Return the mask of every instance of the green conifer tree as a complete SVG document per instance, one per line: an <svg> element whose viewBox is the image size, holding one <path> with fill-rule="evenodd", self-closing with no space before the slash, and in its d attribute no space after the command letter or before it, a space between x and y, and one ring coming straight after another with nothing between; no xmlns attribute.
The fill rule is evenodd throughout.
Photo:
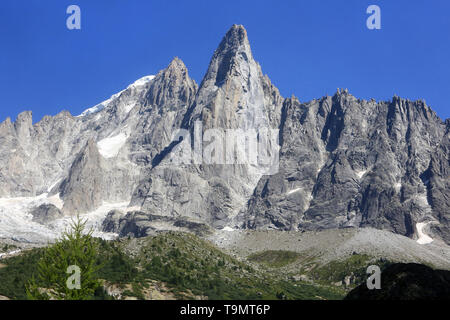
<svg viewBox="0 0 450 320"><path fill-rule="evenodd" d="M98 248L94 238L92 236L92 230L84 234L86 223L78 217L72 223L69 231L64 232L60 240L46 249L42 257L37 266L37 279L33 277L29 282L26 288L28 298L34 300L84 300L93 299L95 290L99 288L101 284L96 276L99 266L96 265ZM79 277L75 274L79 271Z"/></svg>

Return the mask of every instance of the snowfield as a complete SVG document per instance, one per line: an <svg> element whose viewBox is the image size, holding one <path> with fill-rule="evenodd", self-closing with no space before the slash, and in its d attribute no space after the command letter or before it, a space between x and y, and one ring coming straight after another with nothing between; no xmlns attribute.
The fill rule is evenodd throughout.
<svg viewBox="0 0 450 320"><path fill-rule="evenodd" d="M32 221L33 218L31 214L32 209L46 203L54 205L61 210L64 206L64 202L58 194L49 196L53 189L63 180L59 177L60 179L55 180L50 186L45 193L35 197L0 198L0 240L5 239L23 243L38 244L45 244L53 241L60 236L63 231L66 230L72 221L72 217L68 216L51 222L45 225ZM108 99L84 111L79 117L84 117L93 114L97 114L96 117L104 116L100 112L116 103L121 112L128 113L138 104L139 90L144 90L146 86L156 77L152 75L148 75L141 78L131 84L125 89L113 95ZM126 211L129 203L127 202L120 202L116 203L104 203L101 207L94 211L80 216L87 221L87 228L94 228L94 235L106 239L114 239L118 235L100 232L102 223L108 212L114 209ZM120 151L125 144L130 132L114 132L109 136L97 142L97 146L100 153L106 159L118 157Z"/></svg>
<svg viewBox="0 0 450 320"><path fill-rule="evenodd" d="M53 221L46 225L40 224L32 220L31 210L36 207L42 204L49 203L58 204L57 207L62 207L63 203L59 196L48 197L48 194L43 194L36 197L6 198L0 198L0 239L4 239L16 241L21 243L40 244L46 244L53 241L61 236L62 232L68 229L72 221L73 217L69 216ZM108 212L114 209L122 210L126 210L128 206L128 202L123 202L119 203L104 203L101 207L94 211L80 216L83 220L87 220L86 225L87 229L93 229L93 235L108 240L117 238L117 234L101 232L101 225Z"/></svg>
<svg viewBox="0 0 450 320"><path fill-rule="evenodd" d="M125 143L127 139L127 137L125 133L119 133L118 135L111 137L106 138L98 142L97 145L99 151L101 155L105 158L113 158L117 156L120 150L123 146Z"/></svg>

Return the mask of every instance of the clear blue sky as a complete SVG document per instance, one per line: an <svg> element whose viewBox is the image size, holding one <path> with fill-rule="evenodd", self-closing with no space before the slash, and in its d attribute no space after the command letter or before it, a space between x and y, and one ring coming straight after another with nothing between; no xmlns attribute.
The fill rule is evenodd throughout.
<svg viewBox="0 0 450 320"><path fill-rule="evenodd" d="M444 119L450 117L450 0L385 1L373 0L270 1L266 0L181 1L115 0L26 0L0 0L0 122L9 116L14 120L19 112L32 109L35 123L47 114L54 115L65 108L75 115L107 98L142 76L156 73L167 66L173 56L179 56L186 64L192 77L200 83L213 53L224 34L232 24L243 24L247 29L255 58L285 97L294 94L304 101L334 93L337 88L348 88L353 95L364 99L389 100L394 94L411 99L423 98ZM82 30L72 32L66 28L66 9L71 3L81 6ZM366 29L366 9L371 3L381 6L382 29L374 31Z"/></svg>

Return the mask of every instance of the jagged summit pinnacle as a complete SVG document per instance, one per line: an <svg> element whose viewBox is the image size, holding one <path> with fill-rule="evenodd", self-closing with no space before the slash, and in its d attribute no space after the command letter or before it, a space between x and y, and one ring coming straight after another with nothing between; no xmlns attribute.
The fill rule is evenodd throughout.
<svg viewBox="0 0 450 320"><path fill-rule="evenodd" d="M242 66L253 64L256 66L256 62L254 61L247 35L247 32L242 25L233 25L223 38L215 51L210 63L209 67L202 84L208 83L212 80L215 86L221 86L227 78L240 72L236 72L236 70L244 70L249 68Z"/></svg>
<svg viewBox="0 0 450 320"><path fill-rule="evenodd" d="M188 70L183 61L179 57L173 58L168 67L160 71L151 84L145 94L146 101L151 105L163 105L167 104L173 107L179 105L179 101L185 107L190 104L190 100L196 93L198 87L194 80L189 77Z"/></svg>
<svg viewBox="0 0 450 320"><path fill-rule="evenodd" d="M170 63L167 69L178 69L185 70L187 69L183 61L178 57L174 57Z"/></svg>
<svg viewBox="0 0 450 320"><path fill-rule="evenodd" d="M222 42L223 43L225 42L226 44L235 46L236 45L243 45L248 43L248 38L246 29L242 25L238 25L234 24L229 30L226 34Z"/></svg>
<svg viewBox="0 0 450 320"><path fill-rule="evenodd" d="M246 54L251 56L251 51L246 29L241 25L233 25L226 34L223 38L216 51L214 56L222 55L226 55L230 58L240 52L245 52Z"/></svg>
<svg viewBox="0 0 450 320"><path fill-rule="evenodd" d="M183 61L179 58L175 56L169 64L168 67L160 71L157 77L158 78L162 77L162 78L166 79L173 78L171 79L179 78L188 79L188 70L186 66Z"/></svg>

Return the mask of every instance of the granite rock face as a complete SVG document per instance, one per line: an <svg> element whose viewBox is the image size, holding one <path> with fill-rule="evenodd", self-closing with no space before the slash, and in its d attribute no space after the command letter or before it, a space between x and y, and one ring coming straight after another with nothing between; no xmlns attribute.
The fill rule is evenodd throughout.
<svg viewBox="0 0 450 320"><path fill-rule="evenodd" d="M93 140L89 140L83 150L75 159L69 172L69 177L61 184L61 196L64 201L63 211L70 213L75 211L81 213L89 212L94 210L102 204L102 188L105 186L102 184L103 176L103 170L102 158Z"/></svg>
<svg viewBox="0 0 450 320"><path fill-rule="evenodd" d="M206 235L212 230L206 224L194 222L184 217L179 217L175 218L166 216L159 216L139 211L129 212L125 215L122 212L115 210L109 212L102 225L102 231L117 233L121 237L134 237L136 238L149 236L161 231L172 230L196 233L198 235Z"/></svg>
<svg viewBox="0 0 450 320"><path fill-rule="evenodd" d="M431 226L433 232L437 234L448 243L450 243L450 165L450 119L447 119L445 134L440 143L431 156L431 160L428 168L423 177L426 183L427 189L427 198L439 223L435 224Z"/></svg>
<svg viewBox="0 0 450 320"><path fill-rule="evenodd" d="M93 212L105 203L129 203L130 214L115 212L105 220L104 230L137 236L147 234L147 230L158 230L157 224L168 226L197 224L221 228L227 226L235 228L302 230L371 226L414 238L418 237L417 223L428 223L427 232L432 237L450 243L450 168L450 121L443 122L423 101L411 101L397 97L389 101L360 100L345 90L339 90L333 95L303 103L295 97L283 98L254 59L246 31L242 26L234 25L227 33L214 53L200 87L189 76L186 66L178 57L155 76L144 77L109 99L75 117L66 111L33 124L31 112L21 113L14 123L9 118L0 124L0 197L31 197L46 194L50 197L58 195L63 202L62 211L65 215ZM213 142L219 141L229 132L258 132L262 129L278 130L278 136L270 145L276 149L277 170L270 171L247 158L240 162L228 162L229 145L212 148ZM174 156L187 155L189 161L175 162ZM232 161L238 157L233 150ZM249 150L250 144L243 142Z"/></svg>
<svg viewBox="0 0 450 320"><path fill-rule="evenodd" d="M416 222L430 221L437 230L447 224L444 212L448 212L447 192L448 170L448 129L430 108L420 101L413 102L396 97L390 102L363 101L355 98L345 90L329 97L303 104L294 98L285 101L281 126L281 137L280 170L279 174L262 178L249 203L244 226L251 228L277 228L285 230L295 230L299 229L314 230L342 227L357 227L370 226L409 236L414 236ZM438 232L441 238L446 238L445 232ZM433 203L433 194L436 199Z"/></svg>
<svg viewBox="0 0 450 320"><path fill-rule="evenodd" d="M130 117L135 121L130 138L128 142L130 146L130 155L134 163L144 166L153 166L162 156L164 150L172 141L172 137L177 130L181 128L183 118L194 99L198 89L197 84L189 77L187 69L183 62L179 58L175 58L166 69L160 72L149 84L148 88L143 96L142 103L136 111L137 112Z"/></svg>
<svg viewBox="0 0 450 320"><path fill-rule="evenodd" d="M43 224L50 222L62 217L63 213L55 206L51 204L44 204L34 209L31 213L33 216L33 221Z"/></svg>

